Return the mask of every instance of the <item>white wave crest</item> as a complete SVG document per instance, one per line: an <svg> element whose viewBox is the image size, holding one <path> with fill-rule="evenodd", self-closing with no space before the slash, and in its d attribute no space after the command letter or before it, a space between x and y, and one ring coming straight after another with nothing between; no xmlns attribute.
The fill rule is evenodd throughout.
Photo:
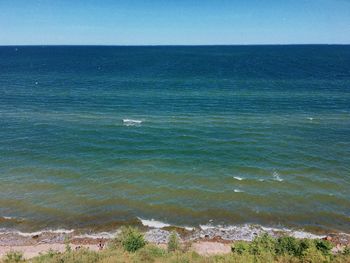
<svg viewBox="0 0 350 263"><path fill-rule="evenodd" d="M241 193L245 191L238 189L234 189L235 194L236 193Z"/></svg>
<svg viewBox="0 0 350 263"><path fill-rule="evenodd" d="M128 119L123 119L123 124L127 126L140 125L142 122L142 120Z"/></svg>
<svg viewBox="0 0 350 263"><path fill-rule="evenodd" d="M3 219L1 220L6 220L19 221L23 221L24 219L20 217L6 216L0 216L0 220Z"/></svg>
<svg viewBox="0 0 350 263"><path fill-rule="evenodd" d="M282 182L283 180L280 176L278 172L274 171L276 172L273 172L273 179L276 181Z"/></svg>
<svg viewBox="0 0 350 263"><path fill-rule="evenodd" d="M5 216L0 217L6 220L15 220L16 218L15 217Z"/></svg>
<svg viewBox="0 0 350 263"><path fill-rule="evenodd" d="M27 237L29 237L37 235L41 235L44 233L62 234L69 234L74 232L74 230L73 229L69 230L63 229L58 229L54 230L45 230L33 232L29 232L13 231L9 231L3 230L5 231L0 231L0 234L16 234L20 236Z"/></svg>
<svg viewBox="0 0 350 263"><path fill-rule="evenodd" d="M237 180L242 181L244 178L236 176L232 177Z"/></svg>
<svg viewBox="0 0 350 263"><path fill-rule="evenodd" d="M173 226L175 225L170 225L170 224L159 221L153 219L149 220L143 219L138 217L139 220L141 221L142 225L152 228L158 228L158 229L171 226ZM189 231L192 231L196 228L193 227L185 226L174 226L176 227L184 228L185 229Z"/></svg>
<svg viewBox="0 0 350 263"><path fill-rule="evenodd" d="M208 224L199 225L199 229L194 227L182 227L192 232L191 240L195 240L204 236L209 238L220 237L226 240L242 240L251 241L258 235L265 233L275 237L279 236L281 232L299 239L305 238L316 239L324 238L324 235L318 235L303 231L304 230L294 230L282 227L266 227L259 225L243 224L245 225L214 225L211 219ZM171 225L155 220L147 220L139 218L144 225L153 228L146 231L146 236L157 236L159 233L163 238L164 234L171 233L167 230L163 230L159 228ZM16 231L7 231L3 232L0 228L0 234L14 234L29 238L33 237L33 236L47 233L66 234L74 232L73 230L58 229L56 230L46 230L28 233ZM111 239L117 236L120 232L120 230L113 232L103 232L80 234L74 235L71 237L78 238L101 239Z"/></svg>
<svg viewBox="0 0 350 263"><path fill-rule="evenodd" d="M138 218L144 226L147 226L153 228L159 228L168 227L172 225L163 222L154 220L155 219L148 220L140 218Z"/></svg>

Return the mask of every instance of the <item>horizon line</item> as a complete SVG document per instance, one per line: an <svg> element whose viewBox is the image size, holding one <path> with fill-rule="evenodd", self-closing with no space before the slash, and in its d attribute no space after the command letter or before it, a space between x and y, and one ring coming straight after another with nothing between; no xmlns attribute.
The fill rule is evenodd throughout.
<svg viewBox="0 0 350 263"><path fill-rule="evenodd" d="M182 47L200 47L221 46L310 46L314 45L323 46L328 46L332 45L343 46L350 45L350 43L287 43L283 44L273 43L268 44L0 44L0 47L21 47L30 46L34 47L55 46L66 46L89 47L87 46L96 47Z"/></svg>

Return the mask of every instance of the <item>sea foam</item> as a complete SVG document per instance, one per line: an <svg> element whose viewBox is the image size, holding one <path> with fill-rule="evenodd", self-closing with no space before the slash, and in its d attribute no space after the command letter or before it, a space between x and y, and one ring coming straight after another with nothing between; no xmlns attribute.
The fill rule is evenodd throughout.
<svg viewBox="0 0 350 263"><path fill-rule="evenodd" d="M242 177L234 176L233 178L237 180L242 181L244 179Z"/></svg>
<svg viewBox="0 0 350 263"><path fill-rule="evenodd" d="M278 172L274 171L276 172L273 172L273 179L276 181L282 182L283 180L280 176Z"/></svg>
<svg viewBox="0 0 350 263"><path fill-rule="evenodd" d="M123 119L123 124L127 126L140 125L142 122L142 120L128 119Z"/></svg>
<svg viewBox="0 0 350 263"><path fill-rule="evenodd" d="M17 218L8 216L3 216L2 218L6 220L14 220Z"/></svg>
<svg viewBox="0 0 350 263"><path fill-rule="evenodd" d="M153 219L149 220L143 219L141 218L137 218L141 221L142 225L149 227L155 228L159 228L168 227L171 225L160 221L158 221Z"/></svg>
<svg viewBox="0 0 350 263"><path fill-rule="evenodd" d="M300 230L294 230L286 228L270 227L266 227L259 225L243 224L245 225L222 225L220 224L216 225L211 221L207 224L199 225L199 228L195 227L181 227L193 232L189 235L189 240L194 240L199 239L205 236L209 238L220 237L225 240L240 240L251 241L258 235L265 233L267 233L272 236L276 237L281 233L298 238L320 239L326 237L323 235L318 235ZM74 230L56 229L58 230L45 230L27 233L25 232L13 231L0 229L0 235L2 234L19 235L26 238L30 238L36 235L48 234L52 233L57 234L69 234L73 233L71 237L78 238L100 239L102 238L111 239L115 237L120 233L120 228L116 231L112 232L85 233L74 235ZM170 234L169 230L164 230L160 228L172 225L159 221L153 219L149 220L139 218L143 225L151 228L145 232L146 237L151 235L151 240L157 239L159 235L163 238L164 236Z"/></svg>
<svg viewBox="0 0 350 263"><path fill-rule="evenodd" d="M142 225L152 228L162 228L166 227L173 226L167 223L159 221L153 219L149 220L140 218L139 217L137 218L141 221ZM185 229L189 231L195 230L194 229L194 227L182 226L174 226L176 227L184 228Z"/></svg>
<svg viewBox="0 0 350 263"><path fill-rule="evenodd" d="M0 231L0 234L16 234L20 236L27 237L29 237L37 235L41 235L44 233L62 234L69 234L74 232L74 230L73 229L69 230L63 229L58 229L54 230L45 230L33 232L28 232L14 231L4 230Z"/></svg>

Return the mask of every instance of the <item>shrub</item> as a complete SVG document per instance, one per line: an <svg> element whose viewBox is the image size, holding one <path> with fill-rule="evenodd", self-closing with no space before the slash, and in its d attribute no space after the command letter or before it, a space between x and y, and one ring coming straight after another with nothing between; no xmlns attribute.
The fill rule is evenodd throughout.
<svg viewBox="0 0 350 263"><path fill-rule="evenodd" d="M252 253L254 255L259 255L263 254L270 253L273 255L275 254L275 246L276 240L270 236L266 233L265 233L262 235L257 237L251 242L250 247L250 253Z"/></svg>
<svg viewBox="0 0 350 263"><path fill-rule="evenodd" d="M7 252L3 260L4 262L5 263L11 263L24 262L23 253L18 251L10 251L8 252Z"/></svg>
<svg viewBox="0 0 350 263"><path fill-rule="evenodd" d="M332 247L333 249L333 245L330 241L326 240L323 240L317 239L313 242L315 242L315 247L325 255L330 255L331 253Z"/></svg>
<svg viewBox="0 0 350 263"><path fill-rule="evenodd" d="M232 245L231 250L238 255L252 255L255 257L254 261L260 260L270 262L284 258L286 261L288 257L292 260L292 258L301 260L304 262L327 262L334 258L331 252L333 246L331 242L325 240L315 239L316 240L308 239L301 239L301 240L288 236L283 236L276 239L273 238L267 234L256 237L252 242L242 242L244 241L237 242Z"/></svg>
<svg viewBox="0 0 350 263"><path fill-rule="evenodd" d="M330 256L327 256L322 253L322 251L318 250L315 246L311 246L311 247L304 251L301 257L300 258L302 262L312 263L316 263L331 262L331 260Z"/></svg>
<svg viewBox="0 0 350 263"><path fill-rule="evenodd" d="M348 256L350 256L350 247L348 246L344 248L342 254Z"/></svg>
<svg viewBox="0 0 350 263"><path fill-rule="evenodd" d="M284 237L279 237L277 240L275 250L277 255L291 255L296 256L298 255L299 247L299 242L296 238L288 236L282 236Z"/></svg>
<svg viewBox="0 0 350 263"><path fill-rule="evenodd" d="M143 235L137 228L129 227L121 227L121 232L118 239L125 250L129 252L134 252L143 247L146 245L146 242Z"/></svg>
<svg viewBox="0 0 350 263"><path fill-rule="evenodd" d="M231 247L231 251L238 254L243 255L241 254L247 253L249 252L250 246L248 242L244 241L238 241L234 243Z"/></svg>
<svg viewBox="0 0 350 263"><path fill-rule="evenodd" d="M298 250L296 254L299 257L303 256L308 250L314 248L314 244L313 240L307 239L301 239L303 240L299 240Z"/></svg>
<svg viewBox="0 0 350 263"><path fill-rule="evenodd" d="M179 249L180 248L180 244L178 236L176 232L174 231L172 231L168 239L168 246L167 244L168 250L169 252L173 252Z"/></svg>

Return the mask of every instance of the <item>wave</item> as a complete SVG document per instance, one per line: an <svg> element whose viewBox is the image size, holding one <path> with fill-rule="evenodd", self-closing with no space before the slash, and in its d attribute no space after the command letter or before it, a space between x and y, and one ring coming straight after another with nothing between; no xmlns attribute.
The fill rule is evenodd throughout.
<svg viewBox="0 0 350 263"><path fill-rule="evenodd" d="M141 222L143 226L146 226L152 228L161 228L173 226L175 225L173 225L159 221L153 219L149 220L143 219L138 217L138 218ZM189 231L191 231L195 229L194 227L183 226L174 226L176 227L184 228L185 229Z"/></svg>
<svg viewBox="0 0 350 263"><path fill-rule="evenodd" d="M325 237L325 235L319 235L300 230L296 230L280 227L282 228L274 227L266 227L259 225L248 224L240 225L214 225L210 220L208 224L199 225L199 227L188 227L170 225L170 224L152 219L148 220L139 218L142 224L143 225L149 228L146 232L146 236L151 236L149 240L156 240L169 234L171 230L161 229L170 226L183 228L191 232L187 239L192 240L197 240L205 237L209 239L213 239L219 237L225 240L235 241L238 240L252 241L255 237L264 233L267 233L272 236L277 237L282 233L297 238L301 238L320 239ZM3 234L9 235L9 234L22 236L24 238L31 238L36 235L55 234L63 235L70 234L71 238L104 239L111 239L116 237L120 232L120 228L116 231L106 232L100 232L78 233L76 235L74 230L59 229L53 230L45 230L34 232L22 232L14 230L9 230L2 232L0 228L0 235Z"/></svg>
<svg viewBox="0 0 350 263"><path fill-rule="evenodd" d="M301 239L305 238L316 239L320 239L325 237L325 235L319 235L308 232L301 230L295 230L282 227L267 227L259 225L248 224L240 225L215 225L211 219L208 224L202 224L197 227L181 227L193 232L190 239L200 238L204 236L208 236L213 238L219 236L224 239L229 240L242 240L251 241L258 235L265 233L267 233L272 236L277 236L281 233L284 233L290 236ZM160 229L165 227L174 226L167 223L159 221L153 219L149 220L138 218L142 223L145 226L152 228Z"/></svg>
<svg viewBox="0 0 350 263"><path fill-rule="evenodd" d="M284 181L280 176L278 172L274 171L276 172L273 172L273 178L275 181L279 181L280 182Z"/></svg>
<svg viewBox="0 0 350 263"><path fill-rule="evenodd" d="M27 237L29 237L37 235L41 235L46 233L59 234L69 234L74 232L76 230L71 229L71 230L62 229L48 230L44 230L33 232L23 232L15 230L12 230L0 229L0 234L16 234L20 236Z"/></svg>
<svg viewBox="0 0 350 263"><path fill-rule="evenodd" d="M7 216L0 216L0 222L16 222L18 223L24 221L24 219L22 218Z"/></svg>
<svg viewBox="0 0 350 263"><path fill-rule="evenodd" d="M236 193L241 193L245 191L238 189L234 189L235 194Z"/></svg>
<svg viewBox="0 0 350 263"><path fill-rule="evenodd" d="M0 218L1 218L5 220L17 220L17 218L8 216L1 216Z"/></svg>
<svg viewBox="0 0 350 263"><path fill-rule="evenodd" d="M162 228L171 226L172 225L163 222L152 219L150 220L143 219L141 218L137 218L141 221L142 225L153 228Z"/></svg>
<svg viewBox="0 0 350 263"><path fill-rule="evenodd" d="M142 120L128 119L123 119L123 124L127 126L130 126L139 125L143 122Z"/></svg>
<svg viewBox="0 0 350 263"><path fill-rule="evenodd" d="M242 181L244 178L236 176L232 177L237 180Z"/></svg>

